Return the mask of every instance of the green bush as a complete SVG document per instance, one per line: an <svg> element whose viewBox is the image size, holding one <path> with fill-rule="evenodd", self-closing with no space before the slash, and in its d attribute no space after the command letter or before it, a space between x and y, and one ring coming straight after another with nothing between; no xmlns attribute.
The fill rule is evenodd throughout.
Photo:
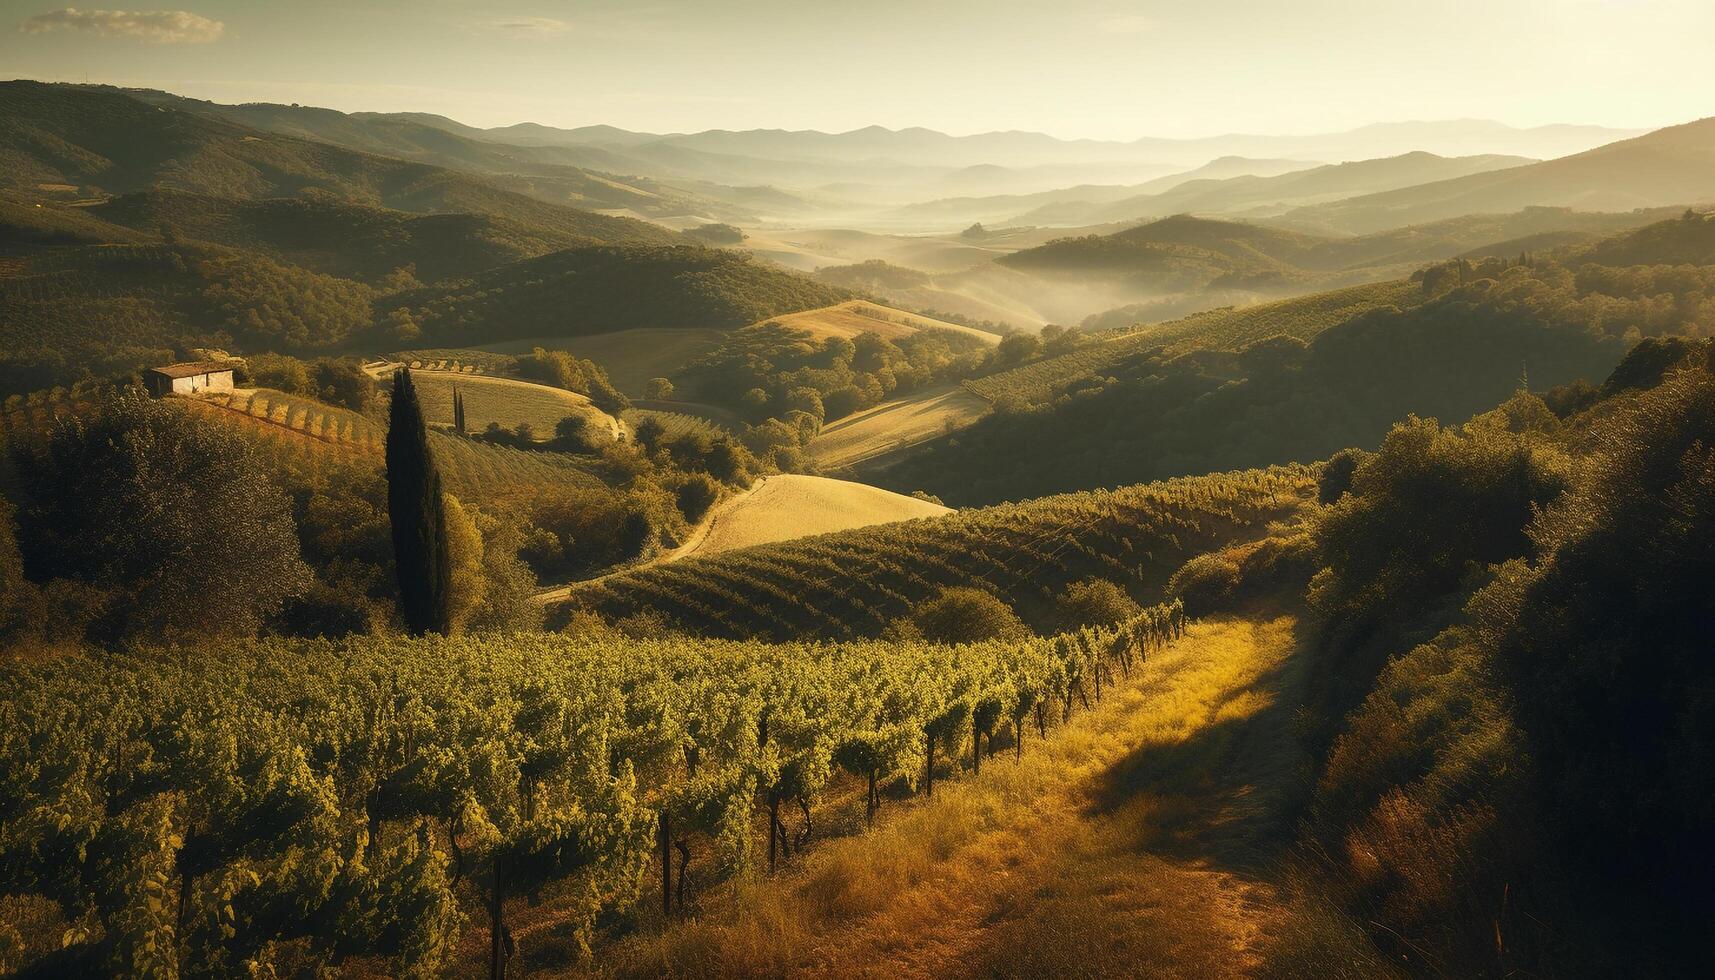
<svg viewBox="0 0 1715 980"><path fill-rule="evenodd" d="M993 639L1018 638L1029 635L1029 631L1012 609L996 596L978 589L960 586L943 589L940 594L920 607L911 618L919 633L926 641L946 643L962 643Z"/></svg>

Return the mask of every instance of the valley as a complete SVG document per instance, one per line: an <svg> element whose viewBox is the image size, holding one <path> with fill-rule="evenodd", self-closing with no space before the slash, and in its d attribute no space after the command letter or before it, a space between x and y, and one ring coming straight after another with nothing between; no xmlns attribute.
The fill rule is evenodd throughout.
<svg viewBox="0 0 1715 980"><path fill-rule="evenodd" d="M1353 11L1258 5L728 5L277 8L210 0L187 10L26 10L1 26L0 121L0 976L51 977L1680 977L1704 972L1714 794L1715 364L1715 119L1705 118L1714 14L1684 3L1427 12L1386 0Z"/></svg>

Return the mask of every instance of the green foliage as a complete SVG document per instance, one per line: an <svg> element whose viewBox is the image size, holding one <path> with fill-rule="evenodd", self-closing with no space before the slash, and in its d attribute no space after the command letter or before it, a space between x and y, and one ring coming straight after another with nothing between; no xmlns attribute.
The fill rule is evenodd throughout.
<svg viewBox="0 0 1715 980"><path fill-rule="evenodd" d="M1354 449L1344 449L1329 458L1323 465L1318 481L1318 501L1323 504L1334 504L1345 494L1351 490L1356 469L1371 455L1362 450Z"/></svg>
<svg viewBox="0 0 1715 980"><path fill-rule="evenodd" d="M1643 295L1660 282L1647 270L1616 270L1630 275L1602 280L1615 293L1583 292L1572 272L1548 264L1509 267L1499 280L1482 279L1452 289L1407 310L1378 309L1321 332L1305 347L1265 339L1235 352L1146 350L1101 369L1106 375L1071 381L1037 408L1010 405L900 463L886 477L894 486L921 487L962 505L1088 486L1115 485L1181 474L1327 457L1345 447L1373 448L1395 420L1409 414L1461 420L1507 397L1528 369L1531 384L1547 388L1579 378L1604 377L1621 357L1625 338L1641 331L1692 329L1677 302ZM1697 283L1706 270L1684 280L1686 302L1702 303ZM1002 384L1005 373L986 382Z"/></svg>
<svg viewBox="0 0 1715 980"><path fill-rule="evenodd" d="M1468 498L1462 523L1520 522L1520 532L1495 530L1498 551L1528 555L1468 576L1451 600L1421 620L1435 635L1389 661L1333 743L1316 786L1307 852L1329 897L1370 928L1379 947L1404 961L1463 975L1492 969L1500 940L1508 968L1537 973L1685 972L1701 959L1710 904L1706 890L1711 732L1702 705L1712 687L1706 640L1713 612L1707 590L1715 479L1715 391L1704 344L1680 368L1643 391L1622 391L1558 429L1524 429L1583 456L1569 488L1533 516L1515 507L1517 491L1492 484L1490 507ZM1413 564L1445 569L1444 539L1478 550L1459 527L1430 534L1395 531L1391 510L1369 529L1377 546L1395 549L1383 578L1397 584ZM1490 434L1529 414L1516 404L1479 420ZM1367 638L1397 650L1410 644L1391 623L1378 623ZM1481 484L1497 457L1466 470ZM1357 487L1333 511L1356 506Z"/></svg>
<svg viewBox="0 0 1715 980"><path fill-rule="evenodd" d="M470 918L503 938L520 900L549 895L585 951L600 917L630 912L645 900L657 832L731 873L758 863L760 814L780 830L780 803L820 803L836 762L880 784L918 785L926 744L958 747L968 730L978 737L1046 696L1070 703L1086 679L1129 666L1145 650L1167 644L1184 624L1176 609L1161 607L1111 629L1054 641L1000 641L960 646L885 643L764 645L676 639L637 641L599 628L575 637L537 634L221 644L173 655L73 653L50 661L0 663L0 869L10 893L41 896L90 929L73 931L55 964L81 954L100 972L215 974L363 968L415 976L444 974ZM805 842L805 832L769 836L787 858ZM520 948L541 940L521 931L511 937Z"/></svg>
<svg viewBox="0 0 1715 980"><path fill-rule="evenodd" d="M852 338L833 336L818 340L808 332L770 321L731 333L718 347L684 369L682 381L699 398L732 408L752 423L781 422L795 431L806 417L812 425L789 442L796 447L814 435L821 424L871 406L891 396L967 375L983 364L990 348L969 335L943 330L924 330L889 340L869 331ZM763 454L772 447L767 430L747 439L753 450Z"/></svg>
<svg viewBox="0 0 1715 980"><path fill-rule="evenodd" d="M1071 630L1089 626L1102 626L1130 619L1139 613L1140 607L1119 584L1104 578L1092 578L1070 583L1056 600L1063 629Z"/></svg>
<svg viewBox="0 0 1715 980"><path fill-rule="evenodd" d="M549 351L537 346L531 354L518 356L512 363L512 370L517 376L551 385L588 396L596 407L607 413L616 415L630 407L629 400L615 389L602 369L592 361L578 358L564 351Z"/></svg>
<svg viewBox="0 0 1715 980"><path fill-rule="evenodd" d="M445 635L453 629L451 587L452 563L441 480L408 368L395 372L386 447L388 506L394 549L395 571L399 588L399 610L407 629L416 635L432 631Z"/></svg>
<svg viewBox="0 0 1715 980"><path fill-rule="evenodd" d="M942 589L940 593L917 608L910 617L918 635L929 642L942 643L966 643L998 639L1015 639L1029 635L1029 630L1006 603L991 593L971 587L954 586Z"/></svg>
<svg viewBox="0 0 1715 980"><path fill-rule="evenodd" d="M575 248L510 265L460 282L400 295L396 300L419 322L425 334L441 341L486 343L510 337L582 335L642 327L739 327L778 314L829 305L846 298L843 293L800 276L750 261L747 255L729 250L677 247L624 246Z"/></svg>
<svg viewBox="0 0 1715 980"><path fill-rule="evenodd" d="M102 589L110 600L98 629L106 638L253 634L263 620L309 585L309 572L301 560L288 501L241 440L223 427L181 413L131 390L109 394L92 416L62 416L42 445L24 449L19 458L25 501L20 517L25 566L33 580L65 579Z"/></svg>

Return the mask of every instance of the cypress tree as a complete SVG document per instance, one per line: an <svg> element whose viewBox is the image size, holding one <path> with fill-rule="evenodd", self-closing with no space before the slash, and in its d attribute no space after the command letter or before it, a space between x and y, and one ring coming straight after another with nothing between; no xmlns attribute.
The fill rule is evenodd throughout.
<svg viewBox="0 0 1715 980"><path fill-rule="evenodd" d="M455 386L453 390L453 404L454 426L456 433L462 436L466 433L464 406L462 394Z"/></svg>
<svg viewBox="0 0 1715 980"><path fill-rule="evenodd" d="M430 451L421 405L407 368L395 371L386 452L389 509L399 590L399 608L407 630L414 635L430 631L446 634L450 627L450 595L451 563L448 550L441 480Z"/></svg>

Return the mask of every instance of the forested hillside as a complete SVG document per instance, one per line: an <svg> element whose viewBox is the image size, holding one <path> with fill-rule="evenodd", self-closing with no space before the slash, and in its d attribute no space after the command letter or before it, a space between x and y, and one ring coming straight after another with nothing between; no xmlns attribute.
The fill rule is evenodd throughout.
<svg viewBox="0 0 1715 980"><path fill-rule="evenodd" d="M1034 369L1043 382L1032 387L997 376L980 384L1004 410L902 462L884 478L894 488L924 488L952 502L978 503L1204 471L1321 458L1344 446L1373 446L1394 420L1410 414L1462 420L1525 383L1535 390L1604 377L1636 337L1697 333L1711 320L1709 267L1674 265L1602 266L1580 262L1575 254L1564 260L1459 262L1427 269L1407 302L1363 312L1362 294L1334 306L1312 335L1267 338L1235 330L1231 346L1194 349L1186 341L1209 329L1215 337L1244 319L1236 313L1195 317L1161 336L1159 347L1148 330L1124 341L1128 354L1112 361L1097 347L1018 372L1026 380ZM1693 257L1710 223L1696 214L1657 227L1645 240L1670 237L1692 251L1658 253L1665 260ZM1093 358L1088 370L1070 378L1052 369L1077 367L1083 357Z"/></svg>
<svg viewBox="0 0 1715 980"><path fill-rule="evenodd" d="M599 333L642 327L739 327L775 315L832 304L847 297L843 292L728 251L700 247L581 247L526 261L460 281L400 295L393 300L419 325L425 338L444 343L482 343L511 338Z"/></svg>
<svg viewBox="0 0 1715 980"><path fill-rule="evenodd" d="M323 143L257 132L226 121L146 104L118 93L14 80L0 84L0 186L17 192L99 198L108 195L159 189L239 199L322 196L338 201L415 212L474 212L530 225L547 225L603 242L672 240L672 234L652 224L551 205L501 188L469 173L357 152Z"/></svg>

